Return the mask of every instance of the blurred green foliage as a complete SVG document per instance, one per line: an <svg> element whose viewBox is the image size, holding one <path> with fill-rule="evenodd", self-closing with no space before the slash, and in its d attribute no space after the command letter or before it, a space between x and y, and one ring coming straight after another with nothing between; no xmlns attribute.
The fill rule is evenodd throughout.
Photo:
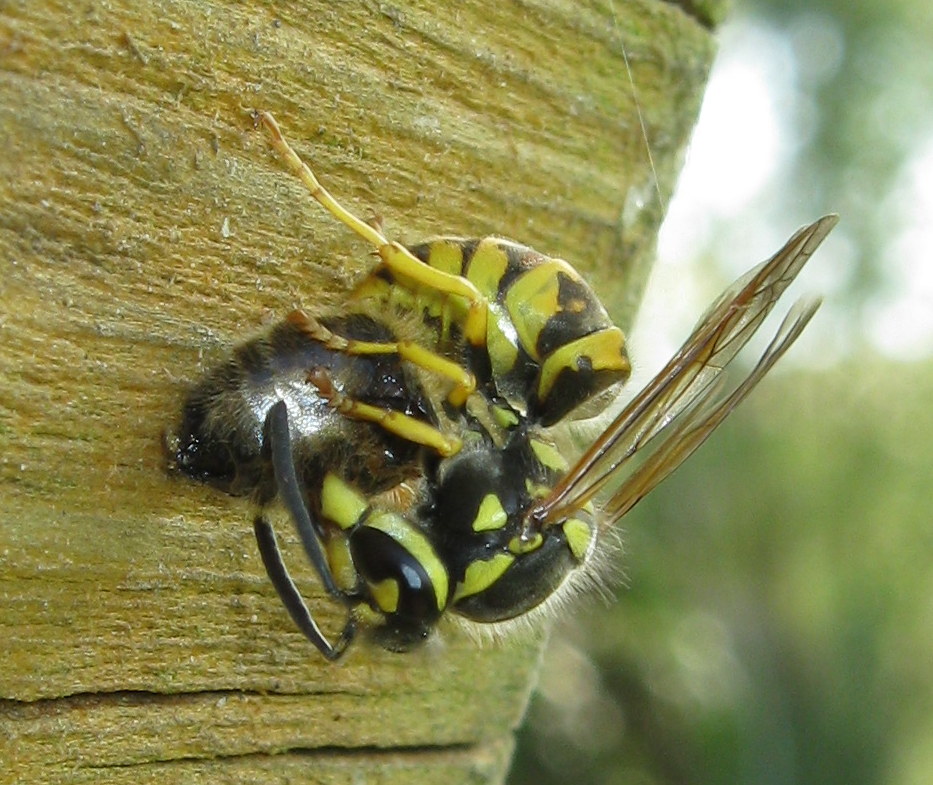
<svg viewBox="0 0 933 785"><path fill-rule="evenodd" d="M850 238L854 252L851 264L848 295L854 308L878 296L885 283L884 253L899 232L916 220L905 180L916 156L933 141L933 57L929 56L933 33L933 4L925 0L746 0L736 3L735 13L786 36L796 67L796 98L788 122L800 137L794 163L783 175L783 194L774 193L775 201L783 199L796 207L798 220L825 212L828 204L843 217L842 231Z"/></svg>
<svg viewBox="0 0 933 785"><path fill-rule="evenodd" d="M933 513L933 360L901 364L877 356L866 347L872 298L882 296L894 236L917 219L903 182L916 155L933 141L933 56L933 5L921 0L815 0L737 2L737 14L786 34L798 68L796 109L808 106L794 160L773 198L801 216L816 216L831 206L844 216L839 231L847 240L849 279L832 304L849 310L852 358L837 368L770 376L704 449L625 519L624 577L609 608L588 608L556 632L510 778L511 785L588 784L923 785L933 781ZM904 262L933 264L933 251Z"/></svg>
<svg viewBox="0 0 933 785"><path fill-rule="evenodd" d="M933 449L933 364L910 366L863 361L822 374L786 374L768 380L707 446L626 518L625 588L611 607L582 614L572 630L559 630L542 677L510 783L694 783L919 785L933 781L933 531L930 509ZM585 653L566 642L585 642Z"/></svg>

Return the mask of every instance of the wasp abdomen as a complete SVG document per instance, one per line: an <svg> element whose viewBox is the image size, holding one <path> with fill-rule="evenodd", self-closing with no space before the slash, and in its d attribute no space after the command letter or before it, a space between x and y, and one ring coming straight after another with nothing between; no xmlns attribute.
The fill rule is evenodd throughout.
<svg viewBox="0 0 933 785"><path fill-rule="evenodd" d="M408 248L414 256L430 266L468 279L489 302L486 343L490 376L497 392L545 426L559 421L580 404L630 376L630 367L622 331L616 327L590 286L567 262L541 254L526 246L495 237L474 240L442 237Z"/></svg>

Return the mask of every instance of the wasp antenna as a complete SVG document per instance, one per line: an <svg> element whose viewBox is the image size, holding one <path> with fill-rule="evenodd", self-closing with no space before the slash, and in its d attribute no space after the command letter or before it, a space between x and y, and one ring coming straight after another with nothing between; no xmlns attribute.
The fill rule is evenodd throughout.
<svg viewBox="0 0 933 785"><path fill-rule="evenodd" d="M326 659L333 661L339 659L352 641L356 627L354 618L350 615L336 644L330 644L311 615L285 565L272 527L266 519L260 515L254 521L254 531L262 560L267 573L283 604L294 622L310 642L314 644Z"/></svg>
<svg viewBox="0 0 933 785"><path fill-rule="evenodd" d="M320 543L314 529L295 469L289 426L288 411L285 402L280 400L272 406L267 415L265 423L264 434L269 446L275 479L280 499L292 518L307 556L320 576L326 590L333 596L343 599L344 594L335 583Z"/></svg>

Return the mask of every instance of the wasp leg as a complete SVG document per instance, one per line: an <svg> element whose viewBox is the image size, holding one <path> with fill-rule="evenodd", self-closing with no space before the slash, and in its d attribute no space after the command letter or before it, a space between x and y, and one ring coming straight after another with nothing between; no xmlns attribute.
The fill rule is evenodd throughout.
<svg viewBox="0 0 933 785"><path fill-rule="evenodd" d="M389 241L377 228L363 221L346 209L321 185L312 171L302 160L283 137L276 122L270 113L262 111L260 118L272 136L272 144L305 185L313 197L333 216L375 247L386 268L408 285L431 289L443 295L461 297L467 302L467 311L463 328L464 337L474 347L485 346L488 314L488 302L473 283L463 277L428 266L416 258L401 244Z"/></svg>
<svg viewBox="0 0 933 785"><path fill-rule="evenodd" d="M278 401L270 410L265 421L264 434L269 447L279 496L292 518L308 557L320 577L325 588L331 595L346 603L347 595L336 584L320 544L301 491L294 465L290 439L287 408L284 401ZM297 625L311 642L329 659L336 659L341 655L355 634L355 622L351 614L336 645L331 645L324 637L303 601L284 564L271 525L260 515L254 522L254 530L264 566L284 605Z"/></svg>
<svg viewBox="0 0 933 785"><path fill-rule="evenodd" d="M334 333L313 317L300 310L294 310L286 320L295 325L316 341L333 350L352 355L397 354L400 358L450 381L454 384L448 395L448 399L453 406L460 408L476 388L475 376L457 363L412 341L382 342L364 341L345 338Z"/></svg>
<svg viewBox="0 0 933 785"><path fill-rule="evenodd" d="M399 411L377 407L346 396L336 389L328 373L322 368L314 368L308 373L307 380L317 388L319 392L336 411L349 418L375 423L385 430L408 441L428 447L445 458L458 453L463 442L455 436L448 436L432 425Z"/></svg>

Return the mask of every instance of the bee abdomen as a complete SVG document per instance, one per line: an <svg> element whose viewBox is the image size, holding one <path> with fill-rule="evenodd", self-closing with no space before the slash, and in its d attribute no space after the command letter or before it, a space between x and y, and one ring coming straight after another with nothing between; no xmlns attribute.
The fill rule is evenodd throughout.
<svg viewBox="0 0 933 785"><path fill-rule="evenodd" d="M333 409L309 380L310 371L322 368L343 394L381 408L396 410L429 422L437 420L423 391L395 354L353 356L331 347L313 337L292 318L276 325L268 333L238 346L224 363L214 369L191 390L184 406L181 424L173 440L174 463L179 471L234 495L256 494L261 502L274 494L263 448L263 426L270 408L281 399L287 405L292 439L304 481L312 486L328 468L345 463L348 478L359 483L368 492L382 491L417 471L417 446L382 429L377 424L348 419ZM358 313L321 319L328 329L352 340L393 341L390 329L369 316ZM378 455L371 461L349 460L353 455Z"/></svg>

